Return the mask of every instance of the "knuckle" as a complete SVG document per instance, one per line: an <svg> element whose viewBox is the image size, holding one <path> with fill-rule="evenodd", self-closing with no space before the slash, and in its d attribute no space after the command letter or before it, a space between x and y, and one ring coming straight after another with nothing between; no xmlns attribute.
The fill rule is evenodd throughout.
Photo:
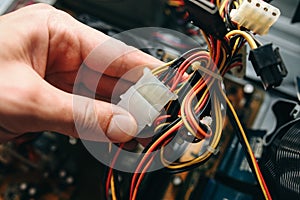
<svg viewBox="0 0 300 200"><path fill-rule="evenodd" d="M56 10L54 7L48 4L44 3L39 3L35 4L34 8L38 10L49 10L53 11Z"/></svg>

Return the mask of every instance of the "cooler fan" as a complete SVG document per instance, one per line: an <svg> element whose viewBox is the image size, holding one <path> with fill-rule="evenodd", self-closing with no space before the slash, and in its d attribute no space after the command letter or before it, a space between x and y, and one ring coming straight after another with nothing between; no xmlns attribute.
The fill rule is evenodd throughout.
<svg viewBox="0 0 300 200"><path fill-rule="evenodd" d="M281 101L276 103L273 107L274 112L277 117L277 125L276 130L271 136L271 138L268 142L265 149L264 148L264 153L260 163L261 169L271 193L273 199L300 199L300 118L295 119L291 114L293 109L296 104L289 102L285 102Z"/></svg>

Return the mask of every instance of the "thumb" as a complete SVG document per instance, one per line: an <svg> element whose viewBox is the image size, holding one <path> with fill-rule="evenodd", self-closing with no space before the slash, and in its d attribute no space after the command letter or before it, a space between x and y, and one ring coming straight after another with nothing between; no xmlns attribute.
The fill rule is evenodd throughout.
<svg viewBox="0 0 300 200"><path fill-rule="evenodd" d="M89 98L76 95L72 95L72 110L73 116L74 130L70 130L72 131L67 134L74 134L80 138L95 141L101 141L124 142L128 141L133 138L137 131L137 126L136 122L132 116L128 112L121 108L115 105L101 101L90 99Z"/></svg>
<svg viewBox="0 0 300 200"><path fill-rule="evenodd" d="M46 82L43 82L47 85L47 89L43 88L43 94L46 92L46 98L42 101L44 105L38 105L39 109L44 108L41 115L45 122L45 130L53 131L85 140L98 141L125 142L131 140L137 132L137 125L135 119L126 111L120 107L109 103L81 96L68 93L58 89ZM45 97L45 95L40 96Z"/></svg>

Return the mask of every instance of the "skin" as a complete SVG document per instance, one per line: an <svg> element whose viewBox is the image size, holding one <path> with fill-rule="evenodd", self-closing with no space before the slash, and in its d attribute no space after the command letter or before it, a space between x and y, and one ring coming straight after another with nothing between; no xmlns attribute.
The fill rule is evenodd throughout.
<svg viewBox="0 0 300 200"><path fill-rule="evenodd" d="M0 17L0 92L0 141L4 142L28 132L37 132L46 130L58 132L70 136L94 140L110 140L116 142L125 142L131 140L137 129L135 119L123 109L110 103L85 97L92 91L93 80L97 80L100 75L102 84L96 86L96 96L101 99L110 99L112 91L118 81L123 81L124 88L119 90L119 94L129 87L130 83L136 81L129 77L125 78L122 76L127 72L136 68L140 69L151 63L151 67L162 63L158 60L140 51L127 46L120 42L113 42L114 48L109 48L110 37L79 22L66 13L44 4L35 4ZM103 43L106 51L100 51L96 62L92 58L83 72L84 76L79 79L82 86L79 92L82 96L72 94L73 89L80 66L94 48ZM101 60L113 54L115 49L119 49L120 56L107 66L101 66ZM80 100L79 109L74 106L74 98ZM75 122L79 124L80 130L75 126Z"/></svg>

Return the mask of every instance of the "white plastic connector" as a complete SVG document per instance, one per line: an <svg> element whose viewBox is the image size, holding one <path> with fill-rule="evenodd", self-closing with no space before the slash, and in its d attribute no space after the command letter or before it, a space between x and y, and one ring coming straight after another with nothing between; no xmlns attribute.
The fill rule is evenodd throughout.
<svg viewBox="0 0 300 200"><path fill-rule="evenodd" d="M239 9L234 9L230 12L231 20L241 26L253 31L255 33L262 35L267 34L271 26L276 22L280 15L280 10L277 8L261 0L243 0L242 4L237 8Z"/></svg>
<svg viewBox="0 0 300 200"><path fill-rule="evenodd" d="M137 122L138 126L138 132L140 132L146 125L151 126L154 120L159 116L160 112L165 105L171 100L177 100L177 95L171 92L168 87L167 87L159 80L154 76L148 68L145 68L143 76L138 80L136 84L130 87L121 97L121 101L117 105L123 108L133 115Z"/></svg>

